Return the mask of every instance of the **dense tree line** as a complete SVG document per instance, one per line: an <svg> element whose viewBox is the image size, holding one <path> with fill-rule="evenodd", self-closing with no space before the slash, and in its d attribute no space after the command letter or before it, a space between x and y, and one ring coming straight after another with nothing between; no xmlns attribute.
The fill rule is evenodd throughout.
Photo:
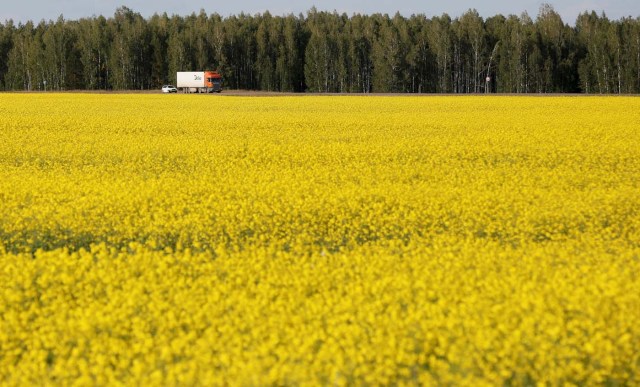
<svg viewBox="0 0 640 387"><path fill-rule="evenodd" d="M11 20L0 25L0 88L8 90L127 89L153 89L175 81L175 72L217 69L224 75L226 88L280 91L344 92L474 93L493 92L517 93L568 92L603 93L638 93L640 89L640 18L613 20L594 12L581 14L573 27L566 25L550 5L542 5L535 21L526 14L483 18L473 9L454 19L446 14L429 18L424 15L349 15L319 11L313 8L304 15L273 16L268 12L255 15L241 14L224 18L217 14L199 13L184 17L164 14L146 18L123 6L110 19L101 16L71 21L60 16L56 21L27 22L16 26Z"/></svg>

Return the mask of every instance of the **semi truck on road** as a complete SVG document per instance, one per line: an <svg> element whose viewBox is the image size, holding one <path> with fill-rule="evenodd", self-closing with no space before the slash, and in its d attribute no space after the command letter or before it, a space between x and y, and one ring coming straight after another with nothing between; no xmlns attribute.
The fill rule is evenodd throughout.
<svg viewBox="0 0 640 387"><path fill-rule="evenodd" d="M215 92L220 93L222 90L222 76L216 71L202 71L198 72L177 72L177 89L186 93L210 93Z"/></svg>

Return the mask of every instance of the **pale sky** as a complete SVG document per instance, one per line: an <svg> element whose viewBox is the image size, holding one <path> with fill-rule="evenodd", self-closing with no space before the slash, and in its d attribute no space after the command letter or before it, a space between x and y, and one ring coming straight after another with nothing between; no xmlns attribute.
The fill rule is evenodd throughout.
<svg viewBox="0 0 640 387"><path fill-rule="evenodd" d="M0 23L12 18L15 23L28 21L55 20L62 13L66 19L75 19L97 15L112 16L118 7L124 5L146 17L159 13L176 14L184 16L203 9L209 14L216 12L225 17L242 12L253 14L268 10L275 15L306 13L314 4L319 10L345 12L349 15L356 13L370 14L380 12L392 15L399 11L404 17L423 12L429 17L446 13L453 17L459 16L470 8L475 8L484 18L500 14L506 15L513 14L519 15L526 10L534 20L543 1L531 0L485 0L481 2L468 0L441 0L437 1L421 0L398 0L392 1L370 0L331 0L327 1L311 0L272 0L268 2L253 0L226 1L222 0L42 0L0 0ZM586 10L604 11L610 19L619 19L626 16L640 17L640 0L547 0L562 17L564 22L573 26L579 13Z"/></svg>

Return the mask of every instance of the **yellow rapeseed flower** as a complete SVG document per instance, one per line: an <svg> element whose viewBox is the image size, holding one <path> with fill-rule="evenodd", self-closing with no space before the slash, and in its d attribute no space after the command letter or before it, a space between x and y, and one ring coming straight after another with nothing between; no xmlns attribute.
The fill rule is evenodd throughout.
<svg viewBox="0 0 640 387"><path fill-rule="evenodd" d="M374 97L343 96L254 97L81 94L0 94L0 385L388 385L640 385L640 130L640 99L629 97Z"/></svg>

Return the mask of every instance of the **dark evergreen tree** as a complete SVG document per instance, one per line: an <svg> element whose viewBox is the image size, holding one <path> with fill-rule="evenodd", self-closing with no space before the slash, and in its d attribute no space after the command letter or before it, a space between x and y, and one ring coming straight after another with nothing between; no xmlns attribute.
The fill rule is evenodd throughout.
<svg viewBox="0 0 640 387"><path fill-rule="evenodd" d="M0 24L0 89L7 89L6 76L8 69L9 58L9 54L13 46L14 36L13 38L15 28L11 19L4 24Z"/></svg>

